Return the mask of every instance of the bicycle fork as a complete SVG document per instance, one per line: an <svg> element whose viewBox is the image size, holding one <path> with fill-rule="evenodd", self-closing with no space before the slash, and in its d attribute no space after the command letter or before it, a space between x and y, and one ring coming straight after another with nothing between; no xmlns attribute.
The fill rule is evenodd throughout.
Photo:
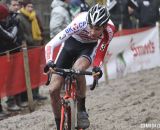
<svg viewBox="0 0 160 130"><path fill-rule="evenodd" d="M61 119L60 130L77 130L75 129L79 130L83 130L82 129L78 129L77 124L78 126L77 121L77 101L71 98L65 99L62 98L62 102L61 115Z"/></svg>
<svg viewBox="0 0 160 130"><path fill-rule="evenodd" d="M62 98L61 100L62 104L61 109L61 117L60 130L70 130L70 125L69 127L70 121L69 123L70 120L70 116L69 118L70 114L69 116L70 112L68 104L68 101L66 99Z"/></svg>

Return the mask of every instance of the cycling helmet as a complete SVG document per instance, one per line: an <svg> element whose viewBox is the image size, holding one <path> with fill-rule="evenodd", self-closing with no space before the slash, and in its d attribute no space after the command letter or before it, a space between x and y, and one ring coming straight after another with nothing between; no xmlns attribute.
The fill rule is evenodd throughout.
<svg viewBox="0 0 160 130"><path fill-rule="evenodd" d="M97 4L91 8L88 12L87 19L88 24L94 26L102 26L108 22L110 17L109 11L108 11L107 7L102 5Z"/></svg>

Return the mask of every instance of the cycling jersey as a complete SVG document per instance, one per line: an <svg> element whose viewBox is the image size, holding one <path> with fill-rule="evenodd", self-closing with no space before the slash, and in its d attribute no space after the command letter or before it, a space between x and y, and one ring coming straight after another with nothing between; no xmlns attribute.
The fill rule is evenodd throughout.
<svg viewBox="0 0 160 130"><path fill-rule="evenodd" d="M47 61L52 60L54 48L66 41L68 38L72 36L75 39L83 44L91 44L95 42L98 42L95 50L95 54L93 64L95 66L99 66L101 65L108 47L109 43L113 37L115 31L115 27L111 20L106 24L104 32L102 36L99 40L101 41L99 43L98 40L99 39L91 38L89 34L89 29L86 18L87 16L87 12L82 12L84 13L80 13L67 27L59 33L46 45L45 50L46 62L49 62Z"/></svg>

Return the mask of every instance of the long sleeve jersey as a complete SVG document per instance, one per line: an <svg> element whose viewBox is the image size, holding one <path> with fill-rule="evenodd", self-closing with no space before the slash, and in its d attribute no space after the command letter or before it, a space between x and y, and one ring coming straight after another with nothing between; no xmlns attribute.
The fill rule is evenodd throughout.
<svg viewBox="0 0 160 130"><path fill-rule="evenodd" d="M101 38L100 39L91 38L89 34L89 29L86 18L87 18L87 12L82 12L84 13L80 13L68 26L54 37L45 47L45 52L46 62L52 60L53 54L54 49L61 44L71 36L77 40L84 44L88 44L90 43L97 42L97 45L94 50L95 50L95 53L93 59L93 66L100 66L103 62L104 57L107 50L109 44L113 37L115 31L115 27L111 20L105 25L105 29ZM99 43L98 41L99 40Z"/></svg>

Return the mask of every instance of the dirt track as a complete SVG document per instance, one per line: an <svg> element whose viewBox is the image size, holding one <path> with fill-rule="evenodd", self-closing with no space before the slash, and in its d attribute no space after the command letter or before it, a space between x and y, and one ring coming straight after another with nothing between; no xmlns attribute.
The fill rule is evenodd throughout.
<svg viewBox="0 0 160 130"><path fill-rule="evenodd" d="M147 70L132 74L128 74L126 77L119 79L114 80L110 80L108 85L101 83L98 88L94 91L88 91L87 104L88 111L90 116L91 125L89 130L160 130L160 72L160 68L154 68L156 69ZM21 115L14 116L4 120L0 122L0 130L55 130L55 126L54 119L50 105L48 100L34 112ZM157 128L147 128L149 129L142 128L144 123L149 124L155 124ZM45 88L43 94L47 94L47 88Z"/></svg>

